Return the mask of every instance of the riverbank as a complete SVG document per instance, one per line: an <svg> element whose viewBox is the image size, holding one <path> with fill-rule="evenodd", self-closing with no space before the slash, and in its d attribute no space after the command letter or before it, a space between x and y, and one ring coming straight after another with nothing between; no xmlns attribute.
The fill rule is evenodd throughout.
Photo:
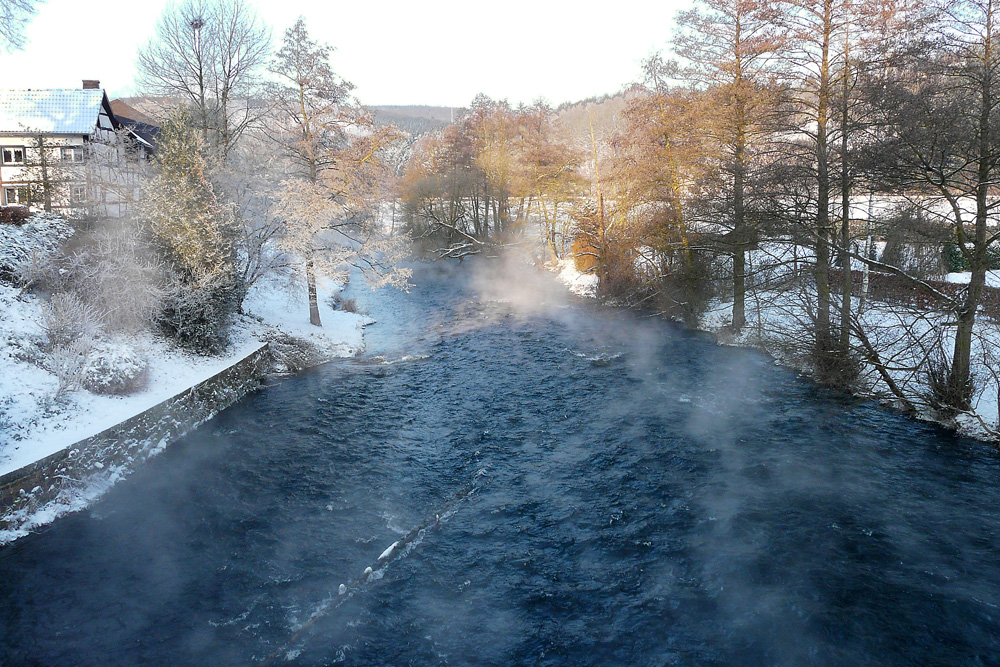
<svg viewBox="0 0 1000 667"><path fill-rule="evenodd" d="M981 317L976 323L973 358L979 359L978 388L970 411L943 418L931 405L926 375L920 361L937 344L939 331L948 331L946 314L869 300L865 305L855 298L852 308L858 315L873 347L877 347L883 361L881 369L862 359L855 394L877 400L894 409L904 409L919 419L940 424L963 435L994 443L1000 441L1000 377L990 373L983 361L1000 348L1000 326ZM809 303L794 291L765 290L750 293L747 298L747 325L738 332L732 332L732 300L713 298L694 328L712 334L720 345L755 348L767 353L779 363L808 375L813 374L805 343L810 337ZM579 296L596 297L598 277L581 273L573 267L572 261L563 260L555 270L559 280ZM905 402L887 386L886 374L905 398ZM949 274L948 281L961 283L963 274ZM953 342L945 335L940 343L947 350Z"/></svg>
<svg viewBox="0 0 1000 667"><path fill-rule="evenodd" d="M304 295L286 284L271 282L257 286L248 294L242 313L230 324L231 343L223 354L207 357L193 355L180 350L161 337L148 333L104 343L123 353L138 356L148 365L143 389L123 396L97 394L80 388L67 392L55 370L41 353L43 310L42 299L5 285L0 285L0 307L6 315L0 325L0 410L0 478L16 476L38 462L54 457L136 418L210 381L268 345L278 350L268 370L286 372L334 358L355 356L364 347L363 328L372 321L364 315L334 309L332 299L344 286L333 282L320 286L322 329L309 324ZM80 509L103 492L91 489L79 496L84 501L63 503L49 511L36 502L34 510L39 517L30 521L32 528L68 511ZM81 463L79 467L96 469L105 464L98 460ZM187 422L181 413L172 413L171 419L178 424ZM182 428L167 438L167 444L184 433ZM237 394L244 388L230 387Z"/></svg>

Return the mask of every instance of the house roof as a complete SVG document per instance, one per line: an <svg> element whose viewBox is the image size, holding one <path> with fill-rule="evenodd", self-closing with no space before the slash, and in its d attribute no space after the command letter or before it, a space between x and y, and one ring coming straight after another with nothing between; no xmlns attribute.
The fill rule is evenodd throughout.
<svg viewBox="0 0 1000 667"><path fill-rule="evenodd" d="M158 127L158 122L131 106L121 99L115 99L110 102L111 108L116 117L120 120L130 120L134 122L155 127Z"/></svg>
<svg viewBox="0 0 1000 667"><path fill-rule="evenodd" d="M103 89L23 89L19 90L0 90L0 133L19 133L25 130L56 134L91 134L95 130L105 97Z"/></svg>
<svg viewBox="0 0 1000 667"><path fill-rule="evenodd" d="M117 120L130 131L133 137L151 149L155 149L155 145L159 136L160 128L157 122L148 116L130 106L120 99L110 101L110 106Z"/></svg>

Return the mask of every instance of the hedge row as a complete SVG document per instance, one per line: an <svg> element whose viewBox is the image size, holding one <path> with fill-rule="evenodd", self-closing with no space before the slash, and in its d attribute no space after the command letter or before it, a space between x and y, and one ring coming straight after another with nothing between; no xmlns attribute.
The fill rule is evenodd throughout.
<svg viewBox="0 0 1000 667"><path fill-rule="evenodd" d="M926 310L941 310L943 305L940 299L922 290L898 275L869 271L868 298L886 303L904 305ZM985 285L978 313L996 322L1000 322L1000 289ZM951 297L961 297L967 289L967 285L934 280L923 281L941 293ZM862 271L854 270L852 274L852 295L861 297L863 285ZM831 269L830 274L831 288L843 283L842 269Z"/></svg>

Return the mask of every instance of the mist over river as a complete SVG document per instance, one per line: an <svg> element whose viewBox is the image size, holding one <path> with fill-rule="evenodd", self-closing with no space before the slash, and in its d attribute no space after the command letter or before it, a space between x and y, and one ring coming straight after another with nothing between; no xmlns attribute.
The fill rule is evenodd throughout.
<svg viewBox="0 0 1000 667"><path fill-rule="evenodd" d="M410 293L351 287L350 295L379 322L368 329L366 355L273 381L155 459L92 506L0 551L0 665L521 665L1000 665L1000 457L992 447L818 387L754 351L722 347L668 323L578 300L543 274L482 260L416 267Z"/></svg>

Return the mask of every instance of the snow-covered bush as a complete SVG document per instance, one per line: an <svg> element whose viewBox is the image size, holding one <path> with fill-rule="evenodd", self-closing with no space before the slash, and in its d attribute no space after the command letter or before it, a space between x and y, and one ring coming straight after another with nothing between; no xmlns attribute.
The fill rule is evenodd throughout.
<svg viewBox="0 0 1000 667"><path fill-rule="evenodd" d="M176 340L179 345L198 354L215 354L225 349L229 341L227 329L232 315L238 311L246 291L235 276L218 275L194 284L177 281L168 290L163 300L161 309L156 318L156 322L164 333Z"/></svg>
<svg viewBox="0 0 1000 667"><path fill-rule="evenodd" d="M0 341L0 348L10 355L13 359L44 368L46 364L46 351L49 347L46 336L26 333L19 333L15 335L11 335Z"/></svg>
<svg viewBox="0 0 1000 667"><path fill-rule="evenodd" d="M100 394L125 395L138 391L144 388L148 378L148 364L146 358L130 345L121 343L99 343L92 349L86 366L83 372L82 386L89 391Z"/></svg>
<svg viewBox="0 0 1000 667"><path fill-rule="evenodd" d="M62 347L68 347L71 343L81 340L91 340L99 328L100 316L94 307L84 302L73 293L60 293L54 295L44 309L42 326L51 348Z"/></svg>
<svg viewBox="0 0 1000 667"><path fill-rule="evenodd" d="M33 262L37 262L58 252L64 242L73 235L74 230L64 219L54 214L40 213L32 216L22 224L0 224L0 279L10 282L22 281L22 273Z"/></svg>

